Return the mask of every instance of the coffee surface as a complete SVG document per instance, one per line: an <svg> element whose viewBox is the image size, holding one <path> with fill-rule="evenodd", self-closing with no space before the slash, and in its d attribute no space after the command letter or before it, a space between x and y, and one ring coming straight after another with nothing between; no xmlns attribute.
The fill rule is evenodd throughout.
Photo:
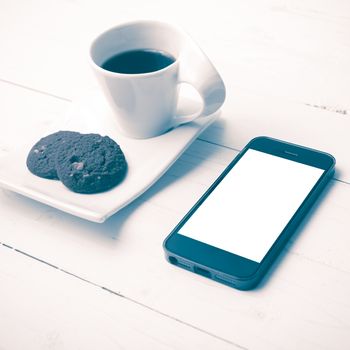
<svg viewBox="0 0 350 350"><path fill-rule="evenodd" d="M171 64L175 61L175 58L168 53L167 52L149 49L143 49L141 50L136 50L126 51L113 56L108 59L103 63L101 67L109 71L118 73L129 74L139 74L152 72L163 69Z"/></svg>

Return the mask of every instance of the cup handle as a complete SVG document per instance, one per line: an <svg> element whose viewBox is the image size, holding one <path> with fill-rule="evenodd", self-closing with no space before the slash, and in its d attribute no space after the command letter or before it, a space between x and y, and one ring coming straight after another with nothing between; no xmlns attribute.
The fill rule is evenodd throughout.
<svg viewBox="0 0 350 350"><path fill-rule="evenodd" d="M179 80L178 84L186 83L192 85L198 92L202 100L202 106L200 110L192 114L183 116L175 116L173 122L173 127L190 122L201 116L209 116L218 110L224 102L226 94L225 86L221 77L211 62L198 46L189 37L184 40L188 43L183 49L179 59Z"/></svg>

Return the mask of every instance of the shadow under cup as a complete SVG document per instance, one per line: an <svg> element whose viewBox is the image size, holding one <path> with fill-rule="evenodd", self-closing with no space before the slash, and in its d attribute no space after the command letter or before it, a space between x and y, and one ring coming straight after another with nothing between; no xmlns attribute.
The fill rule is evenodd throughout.
<svg viewBox="0 0 350 350"><path fill-rule="evenodd" d="M180 34L172 26L162 23L150 21L141 21L121 25L108 30L97 37L91 45L90 56L92 67L101 85L102 89L114 112L118 128L127 136L135 138L146 138L159 135L170 129L176 112L179 86L179 56L183 42ZM107 61L118 54L137 50L149 50L169 54L175 60L168 65L161 69L143 73L131 74L119 73L102 68Z"/></svg>

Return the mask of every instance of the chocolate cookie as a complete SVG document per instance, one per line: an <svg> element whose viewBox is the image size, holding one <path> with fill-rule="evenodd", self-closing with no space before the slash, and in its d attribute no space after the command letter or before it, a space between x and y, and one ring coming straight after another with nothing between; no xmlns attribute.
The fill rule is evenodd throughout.
<svg viewBox="0 0 350 350"><path fill-rule="evenodd" d="M33 174L43 178L52 179L58 179L58 178L55 166L56 153L59 146L67 141L75 138L80 133L69 131L59 131L42 138L32 147L27 157L26 164L28 168Z"/></svg>
<svg viewBox="0 0 350 350"><path fill-rule="evenodd" d="M117 185L125 176L127 169L127 164L123 153L117 143L107 136L103 136L96 134L86 134L78 136L78 139L68 141L60 146L56 155L56 167L58 176L64 185L75 192L82 193L96 193L105 191Z"/></svg>

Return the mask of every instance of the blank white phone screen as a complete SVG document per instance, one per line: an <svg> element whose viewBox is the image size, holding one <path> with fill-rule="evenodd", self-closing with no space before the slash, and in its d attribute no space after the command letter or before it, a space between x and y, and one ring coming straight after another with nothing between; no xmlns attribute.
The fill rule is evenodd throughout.
<svg viewBox="0 0 350 350"><path fill-rule="evenodd" d="M249 149L178 232L182 235L260 263L272 245L321 176L325 170L314 167L251 149Z"/></svg>

